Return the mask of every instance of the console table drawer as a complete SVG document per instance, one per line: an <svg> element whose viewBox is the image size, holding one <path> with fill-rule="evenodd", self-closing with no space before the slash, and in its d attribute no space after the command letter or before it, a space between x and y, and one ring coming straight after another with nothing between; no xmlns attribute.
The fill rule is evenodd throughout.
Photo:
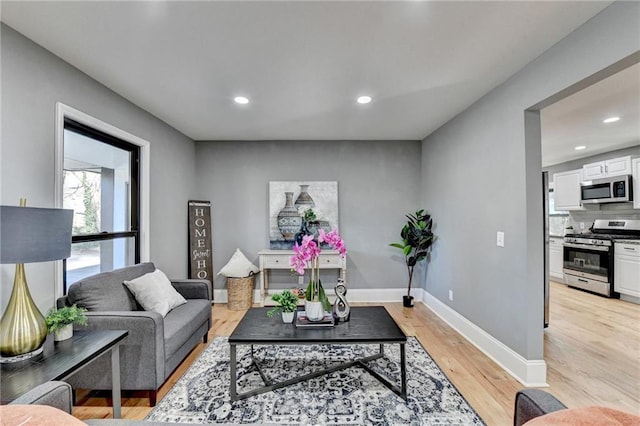
<svg viewBox="0 0 640 426"><path fill-rule="evenodd" d="M342 268L343 264L342 259L337 255L321 255L319 259L319 268L331 268L333 269L338 268Z"/></svg>
<svg viewBox="0 0 640 426"><path fill-rule="evenodd" d="M264 256L263 259L264 263L263 267L271 269L291 269L290 262L291 255L270 255L268 256Z"/></svg>

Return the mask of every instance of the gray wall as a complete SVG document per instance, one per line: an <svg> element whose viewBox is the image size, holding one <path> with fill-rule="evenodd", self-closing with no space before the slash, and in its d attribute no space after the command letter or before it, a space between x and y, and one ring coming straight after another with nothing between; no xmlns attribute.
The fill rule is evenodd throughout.
<svg viewBox="0 0 640 426"><path fill-rule="evenodd" d="M427 291L503 343L527 359L543 359L543 222L542 217L540 140L535 138L525 139L524 110L640 49L640 3L616 2L528 65L522 70L422 142L422 187L424 204L432 209L435 220L434 232L438 235L424 285ZM496 231L505 231L505 248L496 247ZM448 300L448 289L454 289L454 302Z"/></svg>
<svg viewBox="0 0 640 426"><path fill-rule="evenodd" d="M2 132L1 147L0 198L3 205L17 205L20 197L26 197L28 205L34 207L54 207L54 160L55 104L59 101L150 142L151 172L150 217L151 259L170 276L187 276L187 225L186 212L187 200L193 197L195 149L195 143L170 127L8 27L1 24L1 46ZM33 298L44 313L54 304L54 263L26 264L26 273ZM1 269L0 312L4 309L11 291L14 272L13 265L3 265Z"/></svg>
<svg viewBox="0 0 640 426"><path fill-rule="evenodd" d="M212 223L214 266L214 276L229 259L236 248L240 248L248 258L257 264L257 252L269 247L268 232L268 181L308 180L338 181L340 232L345 240L348 252L347 279L349 288L382 288L405 287L407 279L405 264L397 258L396 249L389 247L388 243L399 240L399 232L404 223L404 214L420 209L420 141L282 141L220 142L197 142L196 155L199 197L212 202ZM225 288L225 278L217 277L214 284L217 289ZM296 277L286 277L282 283L297 283Z"/></svg>

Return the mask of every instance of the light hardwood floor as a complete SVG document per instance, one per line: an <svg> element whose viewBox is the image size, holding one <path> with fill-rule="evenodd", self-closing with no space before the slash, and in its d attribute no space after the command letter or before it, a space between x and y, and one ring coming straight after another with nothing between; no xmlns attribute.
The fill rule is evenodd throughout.
<svg viewBox="0 0 640 426"><path fill-rule="evenodd" d="M593 295L555 283L551 284L550 326L545 331L545 359L547 363L549 391L570 407L600 404L640 415L640 305ZM467 341L421 303L412 309L403 308L401 303L383 303L387 309L407 335L416 336L448 377L488 425L512 425L514 394L523 386ZM213 309L214 322L210 334L210 342L217 336L229 336L244 313L228 310L225 305L215 305ZM78 406L74 407L74 415L82 419L111 417L111 411L105 398L93 396L79 399ZM123 397L123 418L143 419L151 409L143 392ZM171 376L158 392L159 401L204 349L205 345L200 344Z"/></svg>

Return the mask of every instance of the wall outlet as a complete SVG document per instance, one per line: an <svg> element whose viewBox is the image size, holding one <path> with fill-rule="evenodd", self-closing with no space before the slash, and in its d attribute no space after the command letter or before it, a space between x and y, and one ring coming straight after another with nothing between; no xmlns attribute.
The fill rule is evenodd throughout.
<svg viewBox="0 0 640 426"><path fill-rule="evenodd" d="M585 226L585 223L584 222L580 222L580 229L583 230L584 230Z"/></svg>
<svg viewBox="0 0 640 426"><path fill-rule="evenodd" d="M453 301L453 290L449 290L449 300L452 301Z"/></svg>
<svg viewBox="0 0 640 426"><path fill-rule="evenodd" d="M504 232L500 231L498 231L497 234L497 240L496 242L498 247L504 247Z"/></svg>

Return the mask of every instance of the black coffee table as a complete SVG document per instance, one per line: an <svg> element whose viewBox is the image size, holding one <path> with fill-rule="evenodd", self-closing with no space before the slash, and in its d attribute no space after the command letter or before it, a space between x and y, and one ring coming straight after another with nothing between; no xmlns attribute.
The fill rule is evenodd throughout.
<svg viewBox="0 0 640 426"><path fill-rule="evenodd" d="M374 307L351 307L351 321L344 323L339 323L332 327L312 328L302 328L283 323L278 315L268 319L266 314L269 308L250 308L228 339L230 346L230 397L233 402L336 371L355 366L363 368L383 384L401 397L406 400L406 371L405 352L406 336L384 307L376 306ZM253 345L308 345L310 344L379 344L379 352L369 357L352 360L328 369L321 370L280 382L274 383L261 370L259 362L254 356ZM237 394L237 360L236 351L238 345L250 345L253 365L266 385L241 394ZM401 384L399 388L368 366L367 362L384 356L384 344L400 344Z"/></svg>

